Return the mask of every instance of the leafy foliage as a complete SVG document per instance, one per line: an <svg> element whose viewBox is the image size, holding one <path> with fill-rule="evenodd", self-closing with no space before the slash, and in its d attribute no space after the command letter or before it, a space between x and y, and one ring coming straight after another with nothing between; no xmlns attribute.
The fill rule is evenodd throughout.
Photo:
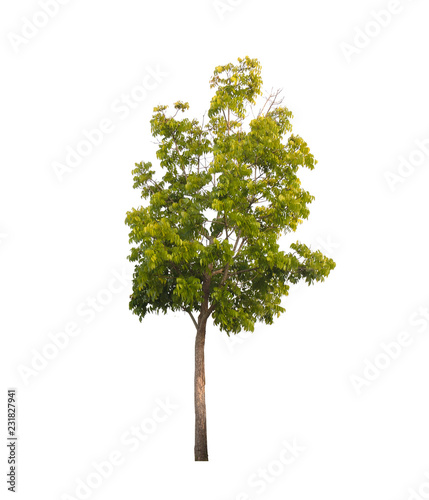
<svg viewBox="0 0 429 500"><path fill-rule="evenodd" d="M140 189L146 204L127 213L126 223L130 228L130 242L134 245L128 260L135 263L130 309L142 319L147 313L185 310L194 318L194 312L205 319L212 313L215 325L229 334L243 330L253 331L255 322L260 321L269 324L285 310L281 305L282 296L287 295L290 285L303 279L309 284L324 280L336 264L319 251L313 252L304 244L297 242L286 251L280 249L278 241L281 235L296 231L298 225L308 218L312 196L302 188L297 174L300 167L314 169L316 162L306 143L301 137L292 134L291 113L278 98L280 92L271 93L255 117L254 110L257 100L262 94L261 66L257 60L246 57L233 64L217 67L209 84L215 90L208 113L208 123L202 124L197 120L183 117L190 105L181 101L174 103L174 113L169 115L167 106L156 106L151 122L152 135L158 139L157 155L163 174L161 179L155 180L155 170L150 162L138 163L133 171L135 188Z"/></svg>

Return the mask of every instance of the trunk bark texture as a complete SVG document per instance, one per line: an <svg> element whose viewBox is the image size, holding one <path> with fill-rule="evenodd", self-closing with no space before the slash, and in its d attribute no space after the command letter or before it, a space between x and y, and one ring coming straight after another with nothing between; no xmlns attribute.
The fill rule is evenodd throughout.
<svg viewBox="0 0 429 500"><path fill-rule="evenodd" d="M204 351L207 319L203 313L199 319L198 323L195 346L195 367L194 390L195 416L195 447L194 449L195 461L208 461L207 435L206 414L205 391L205 372Z"/></svg>

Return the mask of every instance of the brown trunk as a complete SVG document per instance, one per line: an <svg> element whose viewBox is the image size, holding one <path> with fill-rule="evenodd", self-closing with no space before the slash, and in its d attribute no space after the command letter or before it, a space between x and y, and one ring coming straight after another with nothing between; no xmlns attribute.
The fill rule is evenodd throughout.
<svg viewBox="0 0 429 500"><path fill-rule="evenodd" d="M195 447L194 449L195 461L208 461L207 436L206 415L205 392L205 371L204 352L206 328L207 319L201 314L198 323L195 346L195 377L194 381L195 423Z"/></svg>

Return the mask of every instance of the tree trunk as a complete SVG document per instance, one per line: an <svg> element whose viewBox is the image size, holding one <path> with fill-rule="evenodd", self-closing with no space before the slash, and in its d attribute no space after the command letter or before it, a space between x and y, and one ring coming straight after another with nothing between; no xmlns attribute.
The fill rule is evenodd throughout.
<svg viewBox="0 0 429 500"><path fill-rule="evenodd" d="M207 319L200 318L198 323L195 346L195 367L194 390L195 414L195 447L194 449L195 461L208 461L207 436L206 415L205 392L205 371L204 352L206 328Z"/></svg>

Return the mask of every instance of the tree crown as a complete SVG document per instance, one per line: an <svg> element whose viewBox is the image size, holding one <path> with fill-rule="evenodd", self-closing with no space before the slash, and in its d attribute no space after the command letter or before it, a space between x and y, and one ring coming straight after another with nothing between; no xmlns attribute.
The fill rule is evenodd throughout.
<svg viewBox="0 0 429 500"><path fill-rule="evenodd" d="M129 258L135 264L130 309L142 319L147 313L183 310L189 313L196 325L212 314L214 323L229 334L242 330L253 331L255 321L270 323L285 310L281 305L282 296L287 295L290 286L303 279L309 284L324 280L335 266L333 260L299 242L293 243L287 251L281 250L278 241L281 235L296 231L298 225L308 218L312 196L302 188L297 174L300 167L314 169L316 162L305 141L292 133L291 112L283 106L279 91L270 93L256 115L255 106L262 93L261 67L257 60L246 57L236 63L216 67L209 85L216 90L211 100L207 124L185 117L190 104L179 101L173 104L174 112L168 114L168 106L155 106L151 124L152 135L158 139L157 157L163 174L158 180L151 162L140 162L133 171L135 188L140 189L145 205L127 212L126 223L130 228L130 241L133 245Z"/></svg>

